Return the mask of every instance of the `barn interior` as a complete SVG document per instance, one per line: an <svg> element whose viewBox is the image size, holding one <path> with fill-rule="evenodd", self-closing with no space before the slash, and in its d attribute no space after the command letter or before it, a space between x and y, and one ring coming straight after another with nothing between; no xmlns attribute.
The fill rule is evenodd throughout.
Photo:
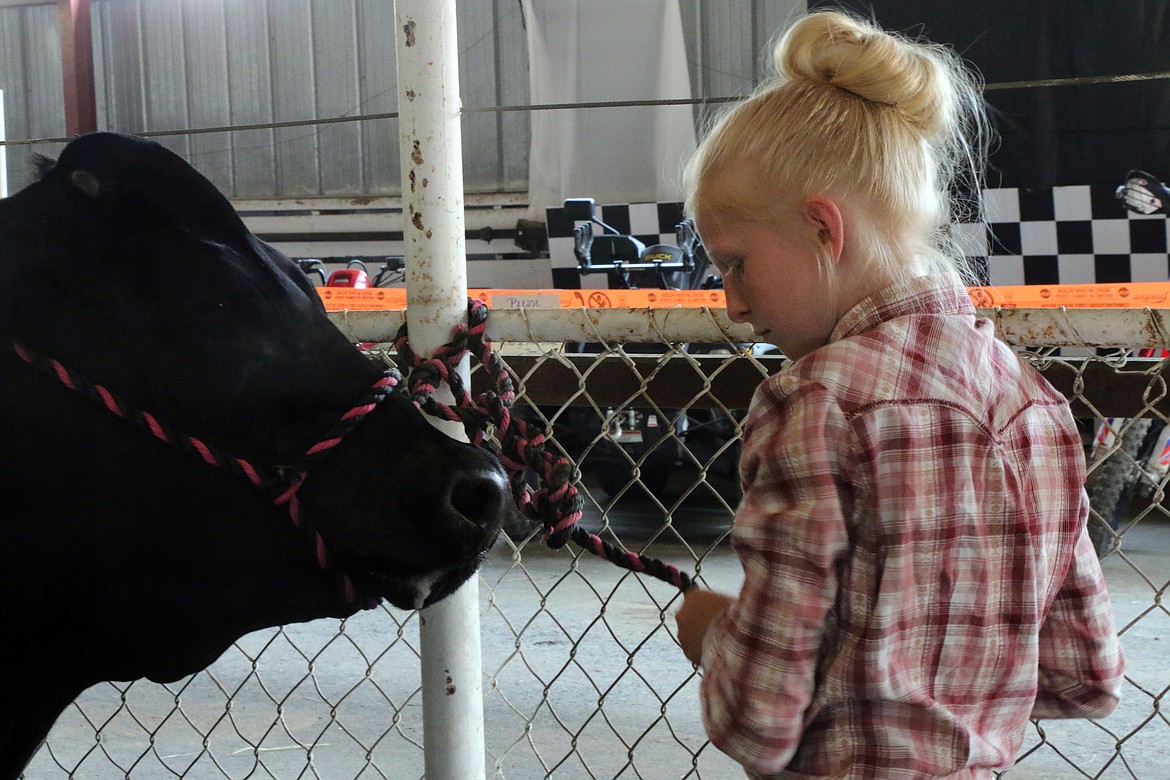
<svg viewBox="0 0 1170 780"><path fill-rule="evenodd" d="M518 382L517 414L548 429L556 451L571 459L584 506L579 524L621 549L675 564L714 587L736 589L743 576L728 539L740 493L737 468L742 421L755 385L782 368L786 358L726 318L719 275L688 253L679 273L629 271L655 246L685 244L682 169L712 120L765 79L776 35L808 10L845 7L888 28L951 47L980 74L998 139L990 157L982 216L956 216L952 226L998 299L979 307L1013 348L1070 398L1084 434L1094 535L1129 667L1121 708L1109 719L1034 722L1006 778L1163 778L1168 723L1160 707L1170 679L1159 645L1170 624L1161 596L1170 582L1170 402L1166 401L1170 228L1163 207L1144 214L1127 209L1117 193L1138 172L1158 187L1170 178L1170 4L892 0L445 0L433 3L454 46L448 146L458 176L440 198L454 215L428 269L458 268L448 285L495 301L489 332ZM707 741L697 704L701 676L679 651L674 619L679 590L570 546L549 549L539 524L516 522L488 553L459 614L434 619L453 636L424 636L428 613L383 606L347 618L289 625L248 634L206 670L169 684L118 680L90 688L66 711L21 777L268 777L729 778L740 770ZM417 295L419 239L412 226L411 85L403 59L403 15L423 13L413 0L0 0L0 198L36 182L39 157L54 158L78 134L109 131L151 138L185 159L224 193L252 233L298 262L317 286L337 297L329 316L350 339L390 358L406 300L379 291ZM427 676L471 651L455 715ZM578 237L583 223L599 236L591 263L583 262ZM463 642L469 621L476 625L473 651Z"/></svg>

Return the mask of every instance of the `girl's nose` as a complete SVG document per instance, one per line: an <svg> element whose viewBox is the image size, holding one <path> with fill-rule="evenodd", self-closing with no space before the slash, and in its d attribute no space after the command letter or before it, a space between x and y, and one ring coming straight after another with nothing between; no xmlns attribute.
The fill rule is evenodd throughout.
<svg viewBox="0 0 1170 780"><path fill-rule="evenodd" d="M748 322L748 317L750 313L750 309L743 297L738 291L733 284L728 284L725 278L725 289L726 309L729 319L736 323L744 323Z"/></svg>

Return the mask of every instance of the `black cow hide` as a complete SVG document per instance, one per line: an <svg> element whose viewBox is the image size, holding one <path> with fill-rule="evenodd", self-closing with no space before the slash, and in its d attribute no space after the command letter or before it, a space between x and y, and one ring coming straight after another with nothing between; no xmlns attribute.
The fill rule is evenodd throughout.
<svg viewBox="0 0 1170 780"><path fill-rule="evenodd" d="M207 666L242 634L262 627L352 613L363 604L345 599L335 571L322 570L312 545L268 492L144 431L16 355L17 344L62 365L165 424L253 464L274 467L293 463L368 392L381 374L327 319L318 296L292 261L251 235L225 198L182 159L156 143L102 132L70 142L37 182L0 203L0 680L0 778L17 777L63 708L85 688L104 680L174 680ZM408 609L436 602L473 574L496 535L508 505L505 478L494 456L434 431L411 403L394 393L308 469L297 499L305 522L319 532L335 565L364 593Z"/></svg>

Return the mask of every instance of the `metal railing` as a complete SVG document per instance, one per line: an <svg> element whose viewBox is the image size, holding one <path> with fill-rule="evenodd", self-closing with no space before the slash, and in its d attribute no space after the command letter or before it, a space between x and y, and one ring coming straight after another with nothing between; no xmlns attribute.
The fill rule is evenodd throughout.
<svg viewBox="0 0 1170 780"><path fill-rule="evenodd" d="M784 362L743 342L747 334L716 309L636 311L502 311L493 313L488 330L519 381L517 412L551 425L553 441L576 461L586 501L585 525L608 540L695 572L707 585L732 590L742 575L726 541L738 493L727 464L737 455L739 422L755 385ZM209 669L171 685L106 683L88 691L66 712L27 771L27 778L82 777L423 777L418 615L381 607L351 618L262 631L245 637ZM663 583L626 572L582 551L542 547L537 530L519 525L503 536L481 569L481 621L487 776L498 778L724 778L737 775L734 765L706 742L699 716L697 676L675 642L673 617L679 593ZM1002 336L1070 398L1083 425L1092 484L1120 462L1123 483L1113 499L1095 501L1092 519L1129 664L1121 709L1104 721L1043 721L1030 727L1021 756L1005 778L1100 777L1162 778L1168 724L1160 705L1170 683L1162 649L1170 621L1161 597L1170 584L1170 513L1164 505L1168 478L1157 433L1170 422L1170 359L1136 357L1136 348L1169 348L1163 311L988 310ZM354 341L390 340L402 319L395 313L350 313L335 316Z"/></svg>

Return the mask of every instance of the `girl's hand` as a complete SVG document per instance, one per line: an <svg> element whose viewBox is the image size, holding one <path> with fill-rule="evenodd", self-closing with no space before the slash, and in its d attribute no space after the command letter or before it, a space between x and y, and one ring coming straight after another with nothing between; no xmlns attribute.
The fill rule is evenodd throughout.
<svg viewBox="0 0 1170 780"><path fill-rule="evenodd" d="M682 605L676 614L679 641L686 657L694 664L700 665L703 642L710 625L721 617L730 605L734 603L735 597L695 587L686 591Z"/></svg>

